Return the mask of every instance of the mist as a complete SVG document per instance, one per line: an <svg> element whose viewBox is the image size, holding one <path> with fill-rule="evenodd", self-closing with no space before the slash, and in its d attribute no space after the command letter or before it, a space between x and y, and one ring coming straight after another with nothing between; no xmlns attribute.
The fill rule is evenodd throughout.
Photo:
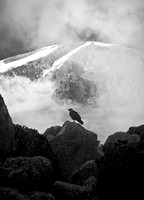
<svg viewBox="0 0 144 200"><path fill-rule="evenodd" d="M4 77L0 79L0 90L3 97L8 108L10 114L14 123L17 124L17 123L23 125L30 127L28 128L33 128L38 129L39 132L42 133L48 128L51 126L58 125L58 124L62 125L63 122L67 119L68 115L65 115L69 113L67 113L68 105L62 104L58 104L55 98L54 99L55 84L52 82L46 79L42 81L31 81L27 78L20 77L8 78Z"/></svg>
<svg viewBox="0 0 144 200"><path fill-rule="evenodd" d="M4 98L10 114L14 123L28 126L30 128L36 128L41 134L49 127L58 125L62 126L65 121L68 120L72 121L67 110L68 108L72 108L80 114L84 123L84 128L85 128L94 132L98 135L98 139L102 142L106 140L108 136L118 131L127 131L130 126L137 126L143 124L144 116L144 78L143 80L144 74L144 56L141 52L130 49L117 46L96 46L96 49L93 43L89 44L90 45L73 55L71 62L68 60L67 62L63 63L59 70L63 70L65 65L70 68L72 63L80 63L79 67L85 68L84 74L81 76L94 83L97 85L95 98L92 104L72 103L71 101L61 100L56 97L55 92L58 86L56 83L49 80L48 76L44 76L40 79L36 81L31 81L30 79L19 76L12 77L2 76L0 78L0 92Z"/></svg>
<svg viewBox="0 0 144 200"><path fill-rule="evenodd" d="M143 51L144 49L144 40L143 36L144 28L144 4L143 0L72 0L55 0L51 1L43 0L31 0L27 1L19 0L0 0L0 60L10 56L30 51L44 46L56 44L76 42L77 41L88 41L92 40L96 41L113 43L128 46Z"/></svg>
<svg viewBox="0 0 144 200"><path fill-rule="evenodd" d="M117 44L139 50L144 52L144 39L143 35L144 29L144 4L143 0L61 0L55 0L51 1L45 0L31 0L27 1L17 0L0 0L0 59L30 51L46 46L50 45L70 43L81 41L96 41ZM100 95L96 100L96 106L92 107L79 105L74 105L64 102L60 103L54 97L54 92L56 88L55 84L49 80L33 82L26 78L19 77L9 78L0 78L0 91L5 101L14 123L18 123L36 129L42 134L50 126L61 125L67 120L71 120L67 111L68 108L72 107L80 113L84 122L84 127L97 133L99 138L102 142L106 139L108 135L112 134L117 131L126 131L131 125L139 125L143 123L144 115L144 108L143 104L144 100L143 63L140 63L139 55L135 52L136 59L133 59L133 55L129 58L119 57L120 51L117 58L113 55L107 57L109 58L108 65L114 58L114 69L118 71L105 71L104 78L105 81L105 75L109 76ZM105 65L102 56L100 56L98 65ZM99 88L102 89L103 80L100 80ZM91 78L94 80L98 78L97 73ZM119 75L112 79L113 73ZM130 75L128 80L127 74ZM133 77L137 73L137 77Z"/></svg>

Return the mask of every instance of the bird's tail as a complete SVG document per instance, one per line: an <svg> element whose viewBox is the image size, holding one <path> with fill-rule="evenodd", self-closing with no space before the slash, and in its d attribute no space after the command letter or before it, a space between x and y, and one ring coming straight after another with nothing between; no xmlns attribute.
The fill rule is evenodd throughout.
<svg viewBox="0 0 144 200"><path fill-rule="evenodd" d="M79 120L79 123L83 125L85 123L81 120Z"/></svg>

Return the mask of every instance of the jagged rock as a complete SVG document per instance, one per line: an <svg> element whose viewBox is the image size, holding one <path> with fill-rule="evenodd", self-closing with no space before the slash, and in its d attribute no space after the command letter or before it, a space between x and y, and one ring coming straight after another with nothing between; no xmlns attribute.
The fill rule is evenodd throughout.
<svg viewBox="0 0 144 200"><path fill-rule="evenodd" d="M81 168L77 170L72 174L71 181L73 183L78 185L82 185L84 184L84 180L85 182L89 177L93 176L96 177L98 173L97 163L96 165L95 160L91 160L87 162L80 167Z"/></svg>
<svg viewBox="0 0 144 200"><path fill-rule="evenodd" d="M41 192L37 191L33 191L35 192L31 192L30 195L28 195L30 199L31 200L55 200L54 196L52 194L48 193Z"/></svg>
<svg viewBox="0 0 144 200"><path fill-rule="evenodd" d="M56 199L74 200L94 200L96 199L93 189L90 187L85 186L81 186L77 185L64 182L60 181L56 181L53 187L53 188L55 195Z"/></svg>
<svg viewBox="0 0 144 200"><path fill-rule="evenodd" d="M44 136L49 140L50 140L56 136L59 132L61 128L61 126L53 126L49 128L43 133L43 137Z"/></svg>
<svg viewBox="0 0 144 200"><path fill-rule="evenodd" d="M97 140L97 135L94 133L87 130L79 124L72 122L66 121L63 125L59 133L51 140L50 139L50 144L54 153L58 158L62 180L67 181L68 181L73 172L81 167L84 163L88 161L88 160L95 159L99 156L97 150L97 145L98 147Z"/></svg>
<svg viewBox="0 0 144 200"><path fill-rule="evenodd" d="M108 137L105 143L104 144L104 148L108 148L123 147L125 146L130 147L135 147L139 144L140 140L140 137L139 136L135 134L131 135L129 133L123 132L117 132L112 135L108 136Z"/></svg>
<svg viewBox="0 0 144 200"><path fill-rule="evenodd" d="M83 184L84 186L88 186L94 188L96 188L97 184L97 181L95 177L93 176L90 177L86 180L85 180Z"/></svg>
<svg viewBox="0 0 144 200"><path fill-rule="evenodd" d="M54 183L54 174L52 165L51 161L46 158L38 156L39 157L22 157L12 158L8 158L5 162L1 167L0 172L1 177L1 181L0 181L2 185L10 187L15 187L19 189L21 191L32 191L36 190L43 191L48 190L50 186Z"/></svg>
<svg viewBox="0 0 144 200"><path fill-rule="evenodd" d="M144 140L144 125L140 125L142 126L132 127L131 126L127 132L132 135L135 134L140 135L138 136L142 139L140 140Z"/></svg>
<svg viewBox="0 0 144 200"><path fill-rule="evenodd" d="M4 187L0 187L0 200L31 200L28 198L29 197L20 193L19 192L17 189L8 188Z"/></svg>
<svg viewBox="0 0 144 200"><path fill-rule="evenodd" d="M6 156L10 153L11 153L14 143L14 139L13 126L12 120L8 112L7 108L1 95L0 96L0 158L2 158Z"/></svg>

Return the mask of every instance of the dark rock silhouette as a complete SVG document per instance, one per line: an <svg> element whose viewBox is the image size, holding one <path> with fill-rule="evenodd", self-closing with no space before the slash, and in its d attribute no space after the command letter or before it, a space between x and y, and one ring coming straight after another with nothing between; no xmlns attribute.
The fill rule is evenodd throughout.
<svg viewBox="0 0 144 200"><path fill-rule="evenodd" d="M12 151L14 143L14 138L13 125L12 120L8 112L7 108L1 95L0 96L0 159L6 156Z"/></svg>
<svg viewBox="0 0 144 200"><path fill-rule="evenodd" d="M44 136L49 140L50 140L58 134L61 128L61 126L53 126L47 129L46 130L43 134L43 136Z"/></svg>
<svg viewBox="0 0 144 200"><path fill-rule="evenodd" d="M26 126L14 125L15 146L15 151L14 153L15 157L23 156L24 157L41 156L46 157L50 159L52 159L53 155L52 150L48 141L43 135L39 134L37 130L28 128Z"/></svg>
<svg viewBox="0 0 144 200"><path fill-rule="evenodd" d="M12 158L8 158L1 167L0 170L0 179L1 185L6 186L18 188L19 190L23 192L28 191L33 191L37 190L42 191L47 191L51 188L50 187L54 182L54 173L52 165L52 162L48 159L43 157L37 156L39 157L22 157Z"/></svg>
<svg viewBox="0 0 144 200"><path fill-rule="evenodd" d="M17 189L8 188L4 187L0 187L0 200L31 200L28 198L29 197L20 193L19 192Z"/></svg>
<svg viewBox="0 0 144 200"><path fill-rule="evenodd" d="M135 134L131 135L129 133L125 132L117 132L112 135L108 136L107 140L105 141L104 145L105 149L106 147L111 148L120 147L124 146L135 147L139 144L140 140L140 137L139 136Z"/></svg>
<svg viewBox="0 0 144 200"><path fill-rule="evenodd" d="M52 151L52 149L50 146L49 142L43 135L39 134L37 130L26 127L27 126L14 125L15 147L15 151L13 151L13 157L27 157L40 156L45 157L52 161L54 170L55 170L55 176L58 176L59 171L59 167L58 163L57 158Z"/></svg>
<svg viewBox="0 0 144 200"><path fill-rule="evenodd" d="M56 199L60 199L58 198L69 200L94 200L95 198L95 196L91 187L84 186L80 186L73 184L68 183L60 181L56 181L53 187L54 191L54 192L56 195Z"/></svg>
<svg viewBox="0 0 144 200"><path fill-rule="evenodd" d="M35 192L32 192L28 195L30 199L31 200L55 200L54 196L52 194L48 193L41 192L37 191L33 191Z"/></svg>
<svg viewBox="0 0 144 200"><path fill-rule="evenodd" d="M83 165L86 162L92 159L96 159L99 155L97 149L98 144L97 143L97 135L94 133L87 130L80 125L80 124L73 122L66 121L63 125L59 133L51 140L50 139L50 144L54 153L58 158L61 174L62 179L66 181L67 180L69 179L73 172Z"/></svg>
<svg viewBox="0 0 144 200"><path fill-rule="evenodd" d="M97 177L98 172L97 163L96 165L95 160L91 160L89 161L84 164L77 170L72 174L71 178L71 182L78 185L83 185L86 180L92 176Z"/></svg>
<svg viewBox="0 0 144 200"><path fill-rule="evenodd" d="M127 132L132 135L135 134L139 135L139 136L143 142L144 140L144 125L140 125L142 126L134 127L130 127L128 131Z"/></svg>
<svg viewBox="0 0 144 200"><path fill-rule="evenodd" d="M93 187L91 188L96 188L97 184L97 181L95 177L94 176L90 176L87 180L84 181L83 185L86 186Z"/></svg>
<svg viewBox="0 0 144 200"><path fill-rule="evenodd" d="M12 121L2 97L0 96L0 166L0 200L56 200L60 199L73 200L105 200L109 199L113 200L124 199L141 199L143 194L144 166L144 125L136 127L130 127L127 132L117 132L109 136L103 146L97 139L97 134L87 130L78 123L66 121L62 127L58 126L49 128L45 131L44 135L40 135L37 130L28 128L27 126L13 125Z"/></svg>

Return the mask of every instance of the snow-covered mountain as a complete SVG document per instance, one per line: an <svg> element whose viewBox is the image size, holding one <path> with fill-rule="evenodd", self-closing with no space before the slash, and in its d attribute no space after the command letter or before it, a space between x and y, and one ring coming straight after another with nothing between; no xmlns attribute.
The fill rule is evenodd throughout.
<svg viewBox="0 0 144 200"><path fill-rule="evenodd" d="M95 42L87 42L83 43L78 43L50 46L39 49L35 51L13 57L0 61L0 92L4 97L14 122L37 128L42 133L47 127L63 123L64 120L69 119L67 108L72 107L80 113L83 119L85 127L95 131L98 135L101 141L105 140L108 135L116 131L126 131L129 126L142 124L144 120L144 54L141 52L128 48L115 45Z"/></svg>

